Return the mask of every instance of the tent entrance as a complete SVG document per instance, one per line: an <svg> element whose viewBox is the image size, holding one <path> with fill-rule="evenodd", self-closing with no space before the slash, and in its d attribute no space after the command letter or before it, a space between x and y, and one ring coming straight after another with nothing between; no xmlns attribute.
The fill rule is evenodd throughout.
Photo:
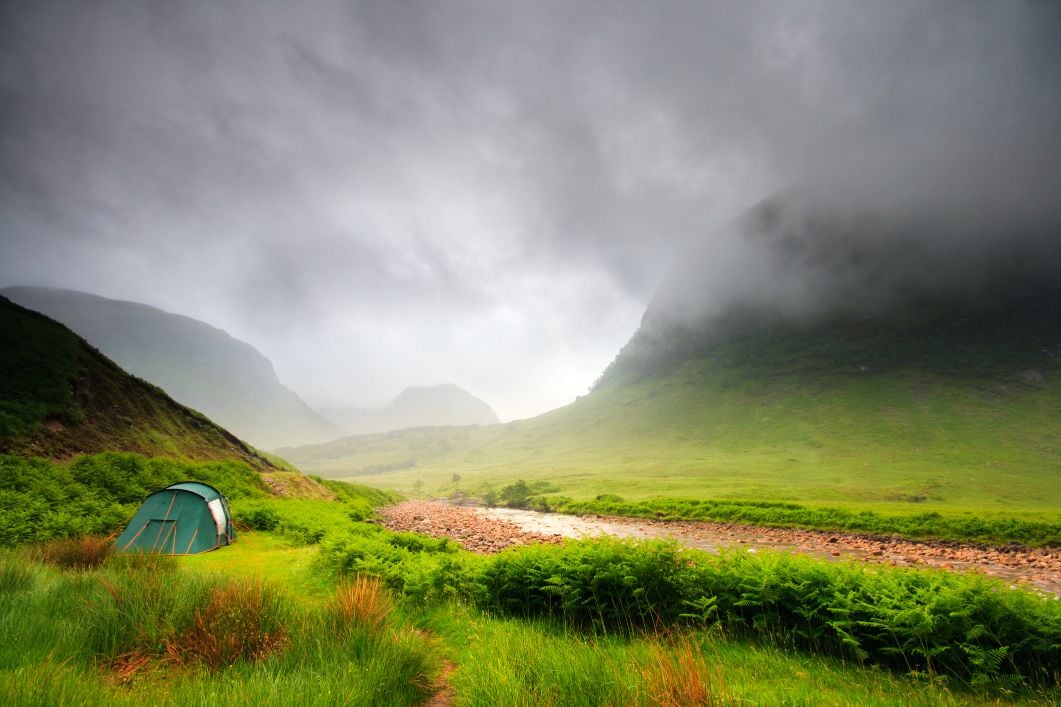
<svg viewBox="0 0 1061 707"><path fill-rule="evenodd" d="M155 552L166 551L168 548L172 553L172 546L175 545L177 530L177 520L151 519L144 528L143 533L146 543L150 543L150 551Z"/></svg>

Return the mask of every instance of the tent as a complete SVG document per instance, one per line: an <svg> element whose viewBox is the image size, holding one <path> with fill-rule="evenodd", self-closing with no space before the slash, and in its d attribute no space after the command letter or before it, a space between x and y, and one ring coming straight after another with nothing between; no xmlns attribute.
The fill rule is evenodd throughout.
<svg viewBox="0 0 1061 707"><path fill-rule="evenodd" d="M202 553L235 541L235 533L226 498L212 486L198 482L180 482L167 487L148 496L116 542L117 551L181 555Z"/></svg>

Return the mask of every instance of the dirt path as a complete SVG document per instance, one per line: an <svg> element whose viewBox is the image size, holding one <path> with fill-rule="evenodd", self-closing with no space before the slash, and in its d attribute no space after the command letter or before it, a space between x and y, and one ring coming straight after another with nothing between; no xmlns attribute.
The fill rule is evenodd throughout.
<svg viewBox="0 0 1061 707"><path fill-rule="evenodd" d="M753 551L761 547L833 559L850 558L899 566L934 566L952 570L981 572L1010 582L1030 585L1050 594L1061 596L1061 552L1057 549L1030 549L1017 546L991 547L945 542L920 542L842 533L766 528L736 524L686 521L668 522L610 517L545 514L532 511L454 506L437 502L411 501L383 509L386 527L396 530L410 530L437 537L451 537L470 550L485 553L497 552L507 547L535 542L559 542L563 539L606 535L641 538L674 538L684 545L710 551L729 546L743 546Z"/></svg>

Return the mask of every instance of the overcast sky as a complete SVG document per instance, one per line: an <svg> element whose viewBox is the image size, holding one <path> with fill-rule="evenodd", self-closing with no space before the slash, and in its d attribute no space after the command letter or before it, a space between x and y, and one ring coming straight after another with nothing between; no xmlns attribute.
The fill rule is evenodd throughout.
<svg viewBox="0 0 1061 707"><path fill-rule="evenodd" d="M1056 195L1061 95L1061 14L1056 3L899 1L687 2L477 1L277 2L26 2L0 7L0 285L53 285L146 303L204 320L255 346L274 362L280 379L314 405L383 404L408 385L453 382L486 399L505 420L535 415L582 395L635 330L654 291L691 243L703 247L745 208L781 188L856 165L908 164L909 155L965 155L975 146L981 168L1002 160L1006 182Z"/></svg>

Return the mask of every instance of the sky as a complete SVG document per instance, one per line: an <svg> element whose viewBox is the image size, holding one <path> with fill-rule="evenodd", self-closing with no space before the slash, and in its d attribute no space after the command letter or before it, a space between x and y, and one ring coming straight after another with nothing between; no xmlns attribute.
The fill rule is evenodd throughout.
<svg viewBox="0 0 1061 707"><path fill-rule="evenodd" d="M722 263L703 277L758 288L778 273L733 255L732 224L749 206L793 185L816 184L832 198L870 194L878 208L888 208L888 196L932 193L957 205L991 203L999 214L1056 216L1061 188L1061 8L1052 2L740 0L731 2L377 1L59 2L44 0L0 5L0 284L62 287L145 303L206 321L255 346L272 361L281 380L314 406L381 406L408 386L454 382L490 403L504 420L533 416L583 395L637 328L652 297L692 251Z"/></svg>

